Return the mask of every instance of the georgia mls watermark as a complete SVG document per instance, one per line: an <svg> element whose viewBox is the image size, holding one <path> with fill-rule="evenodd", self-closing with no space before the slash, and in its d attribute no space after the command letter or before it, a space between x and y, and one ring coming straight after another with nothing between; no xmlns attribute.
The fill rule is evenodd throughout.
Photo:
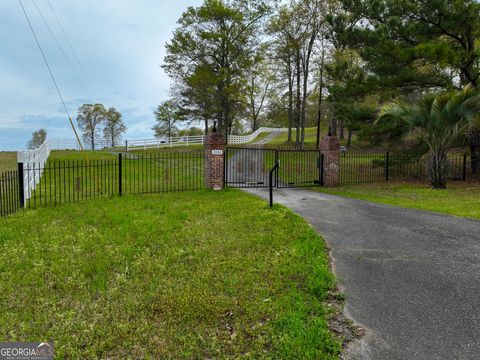
<svg viewBox="0 0 480 360"><path fill-rule="evenodd" d="M0 342L0 360L54 360L54 342Z"/></svg>

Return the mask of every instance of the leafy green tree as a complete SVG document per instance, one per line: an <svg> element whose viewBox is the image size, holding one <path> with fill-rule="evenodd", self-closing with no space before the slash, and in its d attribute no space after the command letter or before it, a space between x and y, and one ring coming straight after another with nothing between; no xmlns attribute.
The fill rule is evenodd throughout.
<svg viewBox="0 0 480 360"><path fill-rule="evenodd" d="M79 128L82 132L83 140L89 142L92 150L95 150L95 144L100 132L99 126L105 123L106 117L106 111L105 107L101 104L84 104L79 108L77 117L77 121Z"/></svg>
<svg viewBox="0 0 480 360"><path fill-rule="evenodd" d="M154 113L157 123L153 128L156 138L171 137L177 135L178 131L177 124L184 120L184 119L177 106L173 100L167 100L157 107Z"/></svg>
<svg viewBox="0 0 480 360"><path fill-rule="evenodd" d="M27 148L31 150L39 148L45 141L46 139L47 133L45 129L40 129L32 133L32 137L30 141L27 144Z"/></svg>
<svg viewBox="0 0 480 360"><path fill-rule="evenodd" d="M258 43L256 36L261 22L268 12L269 8L264 1L242 0L205 0L203 4L198 8L191 7L183 14L178 22L179 26L175 31L172 40L166 45L167 55L164 60L163 67L169 76L180 84L180 91L176 94L184 98L181 102L188 106L179 105L187 109L193 109L218 121L219 130L227 133L231 132L235 117L241 112L243 104L241 100L245 84L246 73L250 69L252 56Z"/></svg>
<svg viewBox="0 0 480 360"><path fill-rule="evenodd" d="M355 19L353 27L336 26L337 37L357 50L367 65L369 76L368 81L387 97L402 94L415 94L419 96L426 91L432 91L458 89L468 85L478 89L480 72L480 4L477 0L375 0L341 0L344 11L333 19L332 23L341 25L346 16ZM472 157L472 169L476 174L480 169L480 128L471 128L467 136Z"/></svg>
<svg viewBox="0 0 480 360"><path fill-rule="evenodd" d="M295 99L295 79L297 74L297 68L296 64L300 64L300 52L298 48L298 44L297 40L299 29L293 20L293 14L291 10L287 5L283 5L270 20L268 26L268 33L272 38L272 46L273 56L277 64L276 70L278 75L277 78L280 81L279 88L284 87L287 89L283 96L279 96L276 105L286 102L286 109L288 117L288 128L287 141L292 143L292 131L294 127L297 128L299 123L299 113L298 108L295 104L295 100L298 102L299 93ZM297 137L299 133L297 130Z"/></svg>
<svg viewBox="0 0 480 360"><path fill-rule="evenodd" d="M180 113L187 118L198 120L203 120L204 124L204 129L205 135L209 130L209 122L216 117L219 111L216 93L216 85L215 74L208 65L199 65L189 75L179 79L172 91L178 105Z"/></svg>
<svg viewBox="0 0 480 360"><path fill-rule="evenodd" d="M326 11L325 1L315 0L298 0L282 5L277 13L271 20L269 26L269 32L273 36L277 57L285 63L285 71L283 77L288 79L289 115L289 142L291 138L291 129L294 124L296 131L296 144L303 146L305 138L305 128L307 121L307 115L308 99L311 92L311 76L313 60L317 54L317 46L320 32L324 19L323 15Z"/></svg>
<svg viewBox="0 0 480 360"><path fill-rule="evenodd" d="M340 138L344 139L344 128L348 128L348 146L350 144L353 131L359 129L363 120L367 120L372 117L365 113L367 109L365 102L370 92L366 91L367 86L366 81L367 75L364 63L356 51L349 49L337 50L333 55L333 61L325 66L327 75L329 96L330 101L334 104L335 109L334 118L331 123L332 132L337 135L337 121L340 128Z"/></svg>
<svg viewBox="0 0 480 360"><path fill-rule="evenodd" d="M429 94L425 96L417 103L413 105L407 102L398 101L384 106L381 111L377 122L386 122L393 123L397 129L402 129L404 138L409 137L416 137L428 146L428 152L425 163L428 178L434 188L446 188L449 163L448 158L448 151L457 140L465 136L471 127L479 126L480 95L469 87L462 91L439 95Z"/></svg>
<svg viewBox="0 0 480 360"><path fill-rule="evenodd" d="M127 129L124 123L121 113L117 111L113 106L106 111L105 116L105 126L103 130L104 139L110 146L114 147L120 141L122 136L126 131Z"/></svg>

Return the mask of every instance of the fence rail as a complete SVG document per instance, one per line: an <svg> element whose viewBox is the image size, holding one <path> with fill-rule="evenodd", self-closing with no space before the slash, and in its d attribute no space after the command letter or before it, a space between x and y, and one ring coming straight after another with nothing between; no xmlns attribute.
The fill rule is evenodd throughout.
<svg viewBox="0 0 480 360"><path fill-rule="evenodd" d="M77 140L73 139L49 139L50 150L81 150ZM112 145L111 141L101 140L96 140L94 143L94 147L92 147L92 143L87 141L83 141L82 145L85 150L102 150L106 148L117 147L124 147L125 143L119 139Z"/></svg>
<svg viewBox="0 0 480 360"><path fill-rule="evenodd" d="M205 139L205 135L199 135L197 136L190 136L168 137L162 139L158 138L152 139L132 140L128 140L125 142L126 150L136 150L143 149L143 150L167 147L187 146L196 145L203 145ZM234 145L250 143L261 133L268 132L284 132L289 130L286 128L277 128L261 127L251 134L247 135L229 135L227 142Z"/></svg>

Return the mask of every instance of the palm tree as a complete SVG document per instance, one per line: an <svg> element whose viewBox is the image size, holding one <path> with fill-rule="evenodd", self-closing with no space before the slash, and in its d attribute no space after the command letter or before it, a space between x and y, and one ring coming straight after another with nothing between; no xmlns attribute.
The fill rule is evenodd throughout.
<svg viewBox="0 0 480 360"><path fill-rule="evenodd" d="M428 152L425 163L428 178L434 188L446 188L449 165L447 156L449 150L458 139L468 136L471 129L475 128L479 125L480 111L480 94L472 88L468 87L459 92L454 92L437 95L433 94L426 95L416 104L411 104L401 101L385 105L381 110L377 122L392 121L404 130L404 137L416 137L428 146Z"/></svg>

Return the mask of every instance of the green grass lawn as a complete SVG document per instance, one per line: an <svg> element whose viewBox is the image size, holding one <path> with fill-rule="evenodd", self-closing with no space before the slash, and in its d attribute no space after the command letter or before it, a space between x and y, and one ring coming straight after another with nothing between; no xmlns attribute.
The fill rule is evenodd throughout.
<svg viewBox="0 0 480 360"><path fill-rule="evenodd" d="M118 155L114 152L106 151L93 151L89 150L85 151L67 150L54 150L53 152L52 150L48 159L50 161L66 161L70 160L71 161L76 160L80 161L81 160L98 160L117 159Z"/></svg>
<svg viewBox="0 0 480 360"><path fill-rule="evenodd" d="M15 152L0 152L0 173L1 173L5 171L9 171L16 170L17 168L17 153Z"/></svg>
<svg viewBox="0 0 480 360"><path fill-rule="evenodd" d="M272 133L270 132L261 132L257 137L250 142L248 143L254 143L262 140L269 136Z"/></svg>
<svg viewBox="0 0 480 360"><path fill-rule="evenodd" d="M382 183L351 185L331 189L323 188L314 188L317 190L327 193L392 205L403 207L412 208L437 212L463 217L480 219L480 185L467 183L455 182L450 182L448 190L439 190L431 189L428 184L418 183L409 183L394 182L390 183Z"/></svg>
<svg viewBox="0 0 480 360"><path fill-rule="evenodd" d="M306 128L305 131L305 144L308 145L315 145L316 143L316 128ZM281 132L280 134L269 142L269 145L277 145L288 144L287 140L288 138L288 133L286 132ZM296 135L296 131L294 128L292 131L292 137L294 140ZM322 127L322 133L324 136L327 130Z"/></svg>
<svg viewBox="0 0 480 360"><path fill-rule="evenodd" d="M317 131L316 127L312 127L308 128L305 128L305 145L310 146L316 146L316 141ZM288 136L288 132L283 132L269 142L269 145L286 145L291 144L287 142ZM321 132L320 136L322 137L328 134L328 126L322 124L321 128ZM296 132L295 128L292 131L292 139L295 140ZM344 145L346 144L346 139L342 139L344 140L340 140L341 144ZM352 146L355 148L357 146ZM354 135L354 139L356 138Z"/></svg>
<svg viewBox="0 0 480 360"><path fill-rule="evenodd" d="M264 201L235 190L219 192L206 191L170 194L117 197L61 206L23 211L0 221L0 338L4 341L55 340L56 358L176 358L210 359L214 358L337 359L342 343L329 332L326 319L333 314L326 302L335 284L329 268L324 241L299 217L283 207L268 208Z"/></svg>

